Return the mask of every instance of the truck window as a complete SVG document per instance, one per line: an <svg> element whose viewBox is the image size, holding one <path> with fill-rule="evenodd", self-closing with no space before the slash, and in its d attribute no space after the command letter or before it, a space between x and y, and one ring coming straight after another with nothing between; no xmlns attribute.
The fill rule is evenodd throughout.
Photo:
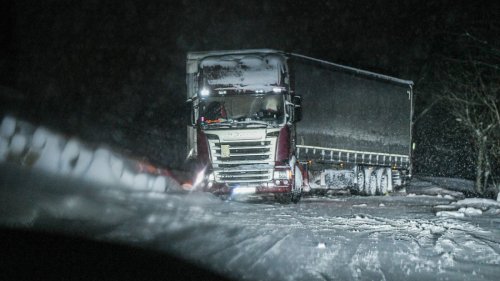
<svg viewBox="0 0 500 281"><path fill-rule="evenodd" d="M245 94L241 95L214 96L205 98L201 104L200 116L205 120L231 121L229 122L253 120L264 121L272 125L281 124L284 122L284 100L283 95L279 94L256 95L254 94Z"/></svg>

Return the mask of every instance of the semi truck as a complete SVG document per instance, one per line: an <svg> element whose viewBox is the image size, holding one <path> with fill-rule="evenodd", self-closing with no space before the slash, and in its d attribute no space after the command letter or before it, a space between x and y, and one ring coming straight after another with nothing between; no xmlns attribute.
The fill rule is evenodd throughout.
<svg viewBox="0 0 500 281"><path fill-rule="evenodd" d="M281 203L298 202L304 193L341 189L364 195L385 194L405 185L411 177L413 95L412 90L413 82L316 59L298 54L269 49L193 52L187 53L187 99L190 115L187 133L189 157L196 162L197 174L193 188L202 189L223 197L244 195L271 196Z"/></svg>

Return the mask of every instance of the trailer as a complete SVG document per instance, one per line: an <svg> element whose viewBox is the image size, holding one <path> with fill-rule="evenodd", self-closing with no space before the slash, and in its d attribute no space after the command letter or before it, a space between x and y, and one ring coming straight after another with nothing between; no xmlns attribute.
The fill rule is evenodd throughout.
<svg viewBox="0 0 500 281"><path fill-rule="evenodd" d="M296 126L296 155L300 162L307 165L309 180L307 190L325 191L331 189L349 189L357 193L371 195L387 193L405 185L411 177L413 94L413 82L316 59L297 54L291 54L294 73L294 87L296 94L302 96L302 119Z"/></svg>

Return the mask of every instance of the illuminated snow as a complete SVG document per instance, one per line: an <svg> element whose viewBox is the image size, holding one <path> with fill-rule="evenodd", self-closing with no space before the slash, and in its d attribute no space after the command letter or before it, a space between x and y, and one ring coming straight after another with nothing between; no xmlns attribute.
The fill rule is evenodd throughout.
<svg viewBox="0 0 500 281"><path fill-rule="evenodd" d="M175 254L235 279L248 280L395 280L411 279L448 280L496 280L500 272L500 233L498 225L500 203L494 200L471 198L457 201L456 196L428 195L415 192L428 185L415 178L410 187L414 196L399 195L362 197L358 196L323 197L305 197L299 204L283 205L266 201L254 203L247 202L223 201L209 194L199 192L163 193L174 181L168 177L137 173L128 168L128 159L107 148L90 149L74 138L67 140L52 132L39 129L36 138L25 135L26 147L8 164L3 162L0 177L0 224L25 228L52 227L54 231L83 234L92 239L108 240ZM58 159L58 170L51 173L45 168L26 170L15 166L33 157L33 167L41 160ZM13 135L0 138L0 147L12 154ZM46 155L47 151L54 151L53 159ZM436 185L431 185L433 193L439 190Z"/></svg>
<svg viewBox="0 0 500 281"><path fill-rule="evenodd" d="M120 155L105 147L99 147L93 150L77 139L73 138L68 139L43 127L35 127L25 122L19 121L11 117L5 117L2 121L0 131L0 161L6 161L9 156L18 164L54 174L65 175L110 186L114 185L137 190L148 190L156 192L164 192L168 182L172 185L173 181L168 181L165 176L147 175L126 167L125 160L132 166L137 165L137 161Z"/></svg>

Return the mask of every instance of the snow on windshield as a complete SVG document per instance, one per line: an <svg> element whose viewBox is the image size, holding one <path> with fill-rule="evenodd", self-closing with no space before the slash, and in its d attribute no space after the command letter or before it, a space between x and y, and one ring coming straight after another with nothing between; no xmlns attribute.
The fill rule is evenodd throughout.
<svg viewBox="0 0 500 281"><path fill-rule="evenodd" d="M247 55L243 56L234 56L212 57L205 58L200 64L200 68L203 70L203 74L207 84L212 87L229 88L236 88L250 90L258 90L271 91L274 86L282 86L282 75L285 71L284 58L277 55L268 55L263 57L256 55Z"/></svg>

